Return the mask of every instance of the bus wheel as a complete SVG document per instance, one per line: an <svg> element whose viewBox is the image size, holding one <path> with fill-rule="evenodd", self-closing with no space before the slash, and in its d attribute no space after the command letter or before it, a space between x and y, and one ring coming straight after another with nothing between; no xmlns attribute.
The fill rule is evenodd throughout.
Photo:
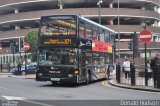
<svg viewBox="0 0 160 106"><path fill-rule="evenodd" d="M56 85L58 83L53 81L52 80L52 85Z"/></svg>
<svg viewBox="0 0 160 106"><path fill-rule="evenodd" d="M89 84L90 80L90 75L88 71L86 71L86 82L85 83L86 85Z"/></svg>

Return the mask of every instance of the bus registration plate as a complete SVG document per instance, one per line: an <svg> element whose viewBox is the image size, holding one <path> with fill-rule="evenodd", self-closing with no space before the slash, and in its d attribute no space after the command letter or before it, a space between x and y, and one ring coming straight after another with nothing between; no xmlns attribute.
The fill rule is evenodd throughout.
<svg viewBox="0 0 160 106"><path fill-rule="evenodd" d="M51 78L51 81L60 81L60 78Z"/></svg>

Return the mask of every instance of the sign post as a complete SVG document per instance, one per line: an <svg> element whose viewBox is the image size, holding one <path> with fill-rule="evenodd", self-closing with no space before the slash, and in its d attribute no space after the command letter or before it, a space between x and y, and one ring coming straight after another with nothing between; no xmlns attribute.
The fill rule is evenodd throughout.
<svg viewBox="0 0 160 106"><path fill-rule="evenodd" d="M30 47L29 43L25 42L24 42L23 46L25 54L25 72L27 69L26 63L27 63L26 51L30 49Z"/></svg>
<svg viewBox="0 0 160 106"><path fill-rule="evenodd" d="M141 42L144 42L145 52L145 85L148 86L148 80L147 67L147 60L146 47L147 46L146 43L150 42L152 38L152 33L150 31L146 30L146 28L142 31L141 31L139 36L141 37L139 37Z"/></svg>
<svg viewBox="0 0 160 106"><path fill-rule="evenodd" d="M1 54L1 59L0 57L1 61L1 73L2 71L2 53ZM0 52L2 52L2 45L1 43L0 46Z"/></svg>

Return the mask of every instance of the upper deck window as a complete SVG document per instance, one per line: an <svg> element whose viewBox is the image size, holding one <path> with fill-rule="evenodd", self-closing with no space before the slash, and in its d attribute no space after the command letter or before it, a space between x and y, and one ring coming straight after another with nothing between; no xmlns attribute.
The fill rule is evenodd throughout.
<svg viewBox="0 0 160 106"><path fill-rule="evenodd" d="M59 35L58 36L60 35L65 36L69 35L72 36L76 36L76 20L74 18L70 17L67 17L64 16L60 17L50 17L52 18L48 17L46 18L41 21L41 35L48 36L55 36Z"/></svg>

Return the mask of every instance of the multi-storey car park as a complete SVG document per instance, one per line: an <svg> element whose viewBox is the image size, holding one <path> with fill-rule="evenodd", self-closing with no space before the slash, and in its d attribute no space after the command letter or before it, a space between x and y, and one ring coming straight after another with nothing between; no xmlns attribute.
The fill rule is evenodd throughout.
<svg viewBox="0 0 160 106"><path fill-rule="evenodd" d="M148 54L152 56L154 52L160 51L160 27L158 27L158 23L160 19L160 15L158 12L160 5L160 0L104 0L98 7L97 2L100 0L0 0L0 37L1 41L6 41L13 40L18 42L18 38L25 35L34 30L38 30L39 22L41 16L51 15L58 14L79 14L92 20L98 23L101 18L101 24L110 28L116 32L116 41L120 41L119 43L120 53L122 57L128 54L130 54L128 46L128 41L132 40L131 39L131 35L135 32L139 33L143 29L144 25L147 25L147 29L151 31L153 35L152 41L147 44ZM4 48L1 52L3 63L9 63L13 62L13 54L10 44ZM144 47L143 43L139 43L139 48L142 57L144 54ZM18 59L18 55L16 55L16 60ZM119 1L119 6L118 4ZM100 14L100 19L99 17Z"/></svg>

